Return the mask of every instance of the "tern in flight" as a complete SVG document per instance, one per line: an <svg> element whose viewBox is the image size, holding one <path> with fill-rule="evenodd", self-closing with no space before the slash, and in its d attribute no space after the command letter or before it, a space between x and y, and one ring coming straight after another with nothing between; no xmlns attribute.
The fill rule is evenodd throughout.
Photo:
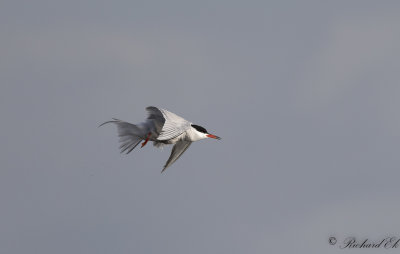
<svg viewBox="0 0 400 254"><path fill-rule="evenodd" d="M146 108L148 116L145 122L138 124L133 124L116 119L104 123L99 126L109 123L113 123L117 125L119 138L121 143L120 148L122 153L126 152L128 154L143 140L141 147L145 146L148 141L153 141L153 145L157 147L161 147L166 144L174 144L169 158L163 168L161 172L170 166L188 149L192 142L207 138L220 139L220 137L208 133L206 129L198 125L194 124L175 114L164 109L159 108L152 106Z"/></svg>

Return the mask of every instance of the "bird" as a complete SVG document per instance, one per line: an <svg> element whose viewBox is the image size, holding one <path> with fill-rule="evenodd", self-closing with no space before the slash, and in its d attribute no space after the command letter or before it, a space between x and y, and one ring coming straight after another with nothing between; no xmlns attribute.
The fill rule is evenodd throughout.
<svg viewBox="0 0 400 254"><path fill-rule="evenodd" d="M99 127L111 123L115 124L117 127L120 145L120 152L128 154L141 143L141 149L150 141L152 141L154 146L159 148L169 144L174 144L170 155L161 172L162 173L177 160L178 160L194 141L210 138L220 140L221 138L208 132L204 127L197 125L165 109L153 106L147 106L146 110L148 114L146 121L138 124L133 124L112 117L113 120L102 123Z"/></svg>

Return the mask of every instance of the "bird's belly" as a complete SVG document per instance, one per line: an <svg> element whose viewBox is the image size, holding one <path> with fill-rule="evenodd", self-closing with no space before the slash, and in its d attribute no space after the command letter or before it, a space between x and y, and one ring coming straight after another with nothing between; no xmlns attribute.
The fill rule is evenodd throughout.
<svg viewBox="0 0 400 254"><path fill-rule="evenodd" d="M167 140L157 140L157 142L160 142L166 144L174 144L181 140L184 140L185 139L185 135L184 133L174 138Z"/></svg>

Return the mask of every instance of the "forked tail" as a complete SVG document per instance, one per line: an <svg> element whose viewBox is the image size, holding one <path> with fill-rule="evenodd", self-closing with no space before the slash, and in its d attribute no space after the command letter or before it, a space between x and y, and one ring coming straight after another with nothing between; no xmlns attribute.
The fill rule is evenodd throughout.
<svg viewBox="0 0 400 254"><path fill-rule="evenodd" d="M127 152L125 154L129 154L141 141L146 139L146 131L141 129L141 128L136 125L116 119L112 118L114 119L112 121L108 121L100 125L99 127L109 123L113 123L117 125L119 140L121 144L119 148L121 153Z"/></svg>

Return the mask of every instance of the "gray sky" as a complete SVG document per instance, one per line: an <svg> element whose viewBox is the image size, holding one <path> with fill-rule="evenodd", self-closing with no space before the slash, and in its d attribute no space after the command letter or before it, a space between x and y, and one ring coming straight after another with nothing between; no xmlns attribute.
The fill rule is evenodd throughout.
<svg viewBox="0 0 400 254"><path fill-rule="evenodd" d="M24 253L52 254L137 253L194 254L217 253L372 253L372 250L343 250L328 244L328 238L335 235L340 243L347 236L380 240L384 236L400 236L399 202L400 99L400 3L393 1L292 1L82 1L4 1L0 2L0 115L2 119L0 138L0 252L9 254ZM96 128L100 123L114 117L135 123L143 121L146 115L144 108L150 105L160 106L207 128L210 132L222 137L222 141L208 140L197 142L165 173L160 172L170 153L170 147L160 150L150 146L135 150L129 155L119 155L116 127Z"/></svg>

